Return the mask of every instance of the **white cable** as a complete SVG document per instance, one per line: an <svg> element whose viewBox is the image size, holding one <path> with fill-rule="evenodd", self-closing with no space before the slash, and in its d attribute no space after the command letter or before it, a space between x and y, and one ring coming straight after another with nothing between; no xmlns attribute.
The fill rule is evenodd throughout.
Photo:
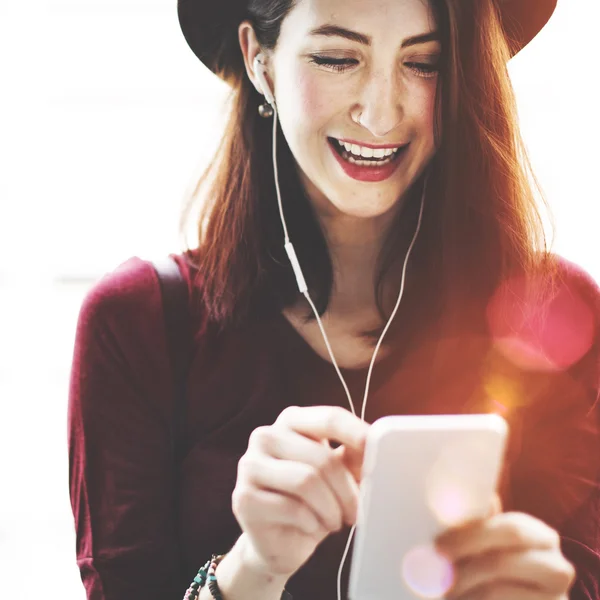
<svg viewBox="0 0 600 600"><path fill-rule="evenodd" d="M278 178L277 158L276 151L276 139L277 117L278 113L276 108L272 105L273 111L272 157L273 159L275 182L280 216L284 232L284 238L286 243L290 242L282 205L281 196Z"/></svg>
<svg viewBox="0 0 600 600"><path fill-rule="evenodd" d="M373 354L370 365L367 377L363 402L360 419L364 421L371 376L377 353L385 336L396 314L401 302L404 291L406 270L409 258L421 227L426 187L424 183L418 220L416 229L406 255L402 271L401 284L398 299L386 326L382 332ZM337 588L338 600L341 600L341 578L343 569L355 530L356 525L352 525L338 571L337 580Z"/></svg>
<svg viewBox="0 0 600 600"><path fill-rule="evenodd" d="M354 407L349 389L342 375L338 365L318 312L308 292L302 271L289 237L284 215L278 178L276 143L277 110L274 107L273 134L273 161L275 178L275 182L280 216L284 232L285 246L297 280L300 291L305 297L309 303L314 313L326 345L330 357L344 388L352 412L356 417L356 412Z"/></svg>
<svg viewBox="0 0 600 600"><path fill-rule="evenodd" d="M351 395L345 380L341 372L337 363L320 317L307 290L304 295L310 304L315 315L320 329L333 364L338 375L341 381L347 396L352 413L356 416L356 414Z"/></svg>
<svg viewBox="0 0 600 600"><path fill-rule="evenodd" d="M341 561L338 571L337 578L337 599L341 600L341 578L345 561L347 557L352 540L356 527L356 525L353 525L350 531L348 538Z"/></svg>
<svg viewBox="0 0 600 600"><path fill-rule="evenodd" d="M333 365L345 391L352 413L357 416L349 389L336 360L327 335L317 310L309 294L300 265L289 237L284 215L278 178L276 142L277 110L273 102L273 150L272 154L276 189L280 216L284 232L285 246L297 280L299 289L310 305L315 316ZM426 181L425 181L422 194L417 226L406 255L403 265L399 294L394 308L387 323L382 332L374 351L370 364L367 376L361 412L361 421L365 419L366 407L371 377L376 358L384 338L399 308L404 292L407 265L421 227L426 189ZM337 577L337 592L338 600L341 600L341 576L356 526L355 524L351 529L340 564Z"/></svg>
<svg viewBox="0 0 600 600"><path fill-rule="evenodd" d="M404 293L406 272L408 262L419 232L421 227L426 187L424 184L421 200L419 216L416 229L406 254L402 272L400 289L396 304L375 348L373 356L370 365L367 377L361 413L361 419L364 421L367 399L370 383L371 376L375 361L378 352L384 337L390 327L399 307Z"/></svg>

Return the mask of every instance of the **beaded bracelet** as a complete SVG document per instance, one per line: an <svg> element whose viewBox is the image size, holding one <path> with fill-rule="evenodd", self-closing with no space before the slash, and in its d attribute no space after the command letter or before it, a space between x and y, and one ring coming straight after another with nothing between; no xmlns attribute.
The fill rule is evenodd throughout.
<svg viewBox="0 0 600 600"><path fill-rule="evenodd" d="M200 589L203 588L208 579L208 586L212 596L216 600L223 600L217 585L215 571L217 566L224 556L225 555L213 555L211 559L206 562L199 570L186 592L184 596L184 600L198 600Z"/></svg>
<svg viewBox="0 0 600 600"><path fill-rule="evenodd" d="M203 588L208 579L208 587L214 600L223 600L218 586L215 572L218 565L225 555L213 555L200 569L184 595L184 600L198 600L200 589ZM292 595L284 589L280 600L293 600Z"/></svg>
<svg viewBox="0 0 600 600"><path fill-rule="evenodd" d="M209 569L212 559L204 565L199 569L197 573L192 582L186 591L183 600L198 600L199 594L199 590L205 585Z"/></svg>
<svg viewBox="0 0 600 600"><path fill-rule="evenodd" d="M214 600L223 600L218 586L215 571L217 566L222 559L224 555L219 556L213 555L208 572L208 587Z"/></svg>

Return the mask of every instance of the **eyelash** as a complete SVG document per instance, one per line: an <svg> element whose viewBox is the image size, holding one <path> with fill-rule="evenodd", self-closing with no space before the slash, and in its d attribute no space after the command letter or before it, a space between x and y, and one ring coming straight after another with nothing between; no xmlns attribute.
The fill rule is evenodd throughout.
<svg viewBox="0 0 600 600"><path fill-rule="evenodd" d="M311 55L311 62L312 62L320 66L324 66L336 72L343 72L350 68L352 64L357 64L356 59L345 59L333 58L317 55ZM439 70L438 66L434 64L413 62L409 62L404 64L407 66L418 75L425 78L434 77Z"/></svg>

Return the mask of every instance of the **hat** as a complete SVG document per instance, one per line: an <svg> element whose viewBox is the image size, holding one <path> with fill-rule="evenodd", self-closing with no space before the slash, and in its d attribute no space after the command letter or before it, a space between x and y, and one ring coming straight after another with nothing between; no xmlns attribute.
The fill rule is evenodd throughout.
<svg viewBox="0 0 600 600"><path fill-rule="evenodd" d="M234 51L238 48L238 39L237 26L247 15L246 9L248 0L178 0L178 16L185 39L198 58L211 70L226 79L243 67L241 52ZM513 56L527 45L540 31L546 24L556 8L557 0L498 0L502 22L508 38L511 42L511 48Z"/></svg>

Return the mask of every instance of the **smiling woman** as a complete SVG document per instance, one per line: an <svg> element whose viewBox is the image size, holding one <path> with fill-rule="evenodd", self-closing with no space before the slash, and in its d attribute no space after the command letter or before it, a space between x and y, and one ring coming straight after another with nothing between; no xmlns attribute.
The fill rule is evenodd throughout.
<svg viewBox="0 0 600 600"><path fill-rule="evenodd" d="M71 499L77 524L79 567L90 599L171 598L277 599L290 593L297 599L326 600L345 595L348 572L337 574L356 515L364 445L370 423L385 415L502 412L512 429L499 493L505 510L452 532L438 542L454 566L455 582L450 597L597 600L600 595L599 487L600 290L581 269L547 252L525 149L521 142L507 64L543 27L555 8L554 0L268 0L179 0L179 17L185 37L200 60L232 86L231 114L220 147L195 192L208 201L197 224L198 247L173 257L183 278L180 290L189 302L163 329L161 288L151 264L134 258L96 284L81 308L70 392ZM177 322L185 324L171 349L182 358L182 378L171 392L174 366L167 351ZM180 418L179 440L169 435ZM173 410L183 398L185 413Z"/></svg>
<svg viewBox="0 0 600 600"><path fill-rule="evenodd" d="M359 279L364 280L374 268L386 272L405 252L416 213L420 175L430 166L430 191L422 238L434 238L420 253L421 285L439 285L447 295L461 292L460 279L468 280L485 295L502 276L492 264L533 266L535 251L543 247L541 224L528 180L527 165L517 158L526 155L519 141L512 91L506 73L506 61L534 32L526 19L520 37L507 43L491 2L470 9L465 3L400 2L357 19L351 9L329 2L300 2L283 21L272 20L290 11L291 3L277 3L264 26L256 17L241 32L241 44L250 45L246 54L257 53L257 44L271 56L267 77L273 82L281 129L278 136L282 194L292 238L321 313L329 299L333 265L327 247L348 248L348 241L365 240L371 251ZM269 281L285 305L297 296L294 278L285 265L269 156L269 131L254 114L261 97L238 68L230 125L221 144L221 162L215 162L199 186L214 179L214 189L203 191L215 218L200 235L208 245L219 239L220 252L201 255L199 268L207 277L205 288L208 306L218 312L218 319L243 319L251 304L261 307L275 300ZM243 55L225 43L210 54L210 66L229 79L236 76L228 71ZM359 164L349 154L368 158L369 149L402 148L388 165ZM243 237L254 252L248 254L236 241L240 233L227 225L232 219L244 228ZM183 24L190 40L205 21L188 19ZM377 304L384 315L384 277L377 278ZM550 16L551 5L537 6L539 26ZM252 208L262 232L240 216ZM442 296L430 287L417 290L413 297ZM434 276L440 257L444 256L443 277ZM331 140L348 143L345 156ZM329 23L329 14L338 14L338 23ZM193 11L192 4L183 3L181 9ZM248 39L252 22L256 38ZM507 222L500 224L497 215L502 213ZM373 234L379 238L374 251ZM241 140L237 131L247 131Z"/></svg>

